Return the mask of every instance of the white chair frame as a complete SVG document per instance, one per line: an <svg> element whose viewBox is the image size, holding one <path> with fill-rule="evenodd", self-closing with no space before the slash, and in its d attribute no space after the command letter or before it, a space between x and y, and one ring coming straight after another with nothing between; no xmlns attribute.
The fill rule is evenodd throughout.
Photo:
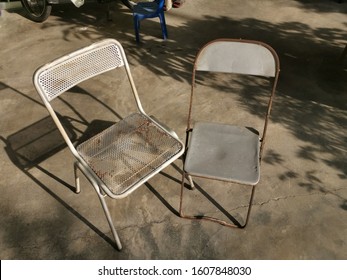
<svg viewBox="0 0 347 280"><path fill-rule="evenodd" d="M118 249L122 250L122 245L112 220L111 215L105 200L105 196L117 199L126 197L182 155L184 151L184 144L180 141L175 133L167 128L152 117L146 114L141 104L123 48L119 42L113 39L105 39L57 59L39 68L34 75L34 84L43 102L76 160L74 166L76 185L76 193L80 192L78 169L83 173L93 186L98 196L110 227ZM106 130L80 144L75 148L52 106L51 101L79 83L102 73L124 67L128 78L138 111L126 117L112 126L111 130ZM123 172L121 167L115 171L119 165L110 167L118 158L123 156L121 152L128 153L125 155L138 165L129 178L124 179L124 185L118 185L114 187L110 187L107 182L112 181L117 174ZM141 153L147 153L145 159L133 159L135 152L119 148L118 141L128 141L123 136L122 140L118 140L117 132L127 133L128 129L132 134L126 136L138 135L130 141L133 143L140 139L142 143L136 143L138 149L141 149ZM100 159L93 155L89 155L90 147L96 149L101 142L104 150L119 149L107 155L109 162L100 168L105 168L105 172L96 169L95 165L100 164ZM108 176L106 181L104 173L114 173ZM111 141L110 136L113 142L104 144L104 142ZM125 170L127 166L120 165ZM141 128L136 126L141 123ZM117 157L112 156L117 153Z"/></svg>

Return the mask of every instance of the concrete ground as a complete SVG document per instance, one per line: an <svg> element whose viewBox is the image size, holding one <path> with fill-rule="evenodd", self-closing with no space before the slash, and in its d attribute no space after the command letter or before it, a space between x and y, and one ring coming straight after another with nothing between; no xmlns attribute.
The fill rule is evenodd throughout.
<svg viewBox="0 0 347 280"><path fill-rule="evenodd" d="M112 3L111 21L106 20L106 5L88 3L79 9L71 5L54 6L52 14L44 23L35 23L26 19L23 10L3 11L0 20L0 158L1 164L0 195L0 259L347 259L347 56L343 62L339 60L347 41L347 2L340 4L331 0L302 1L296 0L221 0L217 1L187 0L183 7L166 12L169 40L162 41L159 24L156 20L143 21L140 46L135 43L131 13L123 5ZM55 135L48 140L45 130L50 128L48 114L42 105L32 83L32 75L37 67L61 55L107 37L118 39L124 46L145 110L172 128L184 140L188 100L193 59L199 47L210 40L221 37L240 38L265 41L276 49L281 61L281 74L271 120L262 168L262 177L255 193L254 203L248 226L244 230L232 229L213 223L185 220L178 217L180 183L182 162L177 161L124 200L107 200L124 247L121 252L114 249L110 230L93 189L82 178L82 192L78 195L73 192L73 159L67 148L60 146L61 138ZM73 105L59 104L65 114L83 121L84 125L75 122L77 137L89 129L107 124L110 119L125 115L129 109L128 99L116 99L106 95L95 95L94 90L110 86L125 87L123 78L117 78L118 83L107 83L98 80L74 91L70 96ZM211 197L217 201L236 218L243 219L250 190L241 186L211 188L205 180L198 183L203 190L186 191L189 211L195 207L212 215L218 215L218 210L213 205ZM220 118L235 120L242 117L259 119L261 106L256 98L241 98L234 94L232 103L204 96L197 109L201 114L212 112L212 101L216 100L217 106L235 114L231 117L212 113ZM226 87L242 90L257 85L241 83L230 85L231 81L217 75L200 79L199 85L208 92L208 86L222 82L217 91L224 92ZM21 160L20 154L32 156L30 162ZM114 105L118 108L112 111L108 108ZM58 148L51 152L53 144Z"/></svg>

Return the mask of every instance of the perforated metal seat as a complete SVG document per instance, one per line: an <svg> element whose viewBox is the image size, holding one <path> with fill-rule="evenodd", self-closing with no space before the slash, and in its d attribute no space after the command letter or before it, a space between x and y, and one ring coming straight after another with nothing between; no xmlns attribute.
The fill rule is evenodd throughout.
<svg viewBox="0 0 347 280"><path fill-rule="evenodd" d="M105 194L112 198L123 198L127 196L164 168L182 155L184 151L184 146L173 131L169 130L155 119L144 112L134 83L124 51L120 43L112 39L106 39L76 51L57 59L50 63L39 68L34 74L34 83L37 90L69 148L76 159L75 166L76 192L80 192L78 169L82 172L91 183L97 193L109 224L118 249L122 248L120 240L116 231L104 197ZM73 144L51 104L51 101L73 87L86 80L113 69L115 73L117 68L124 68L128 78L137 111L130 112L128 116L104 130L82 142L76 148Z"/></svg>
<svg viewBox="0 0 347 280"><path fill-rule="evenodd" d="M122 195L144 178L148 176L174 157L182 151L182 145L170 134L156 125L152 120L138 113L131 115L79 145L76 150L88 164L94 172L115 196Z"/></svg>

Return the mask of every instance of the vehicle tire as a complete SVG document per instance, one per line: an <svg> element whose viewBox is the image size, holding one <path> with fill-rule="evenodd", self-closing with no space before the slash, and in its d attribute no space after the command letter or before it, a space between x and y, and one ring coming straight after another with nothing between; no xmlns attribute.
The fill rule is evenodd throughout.
<svg viewBox="0 0 347 280"><path fill-rule="evenodd" d="M29 19L36 22L42 22L46 20L49 16L51 12L52 8L52 5L48 4L46 0L21 0L21 2L26 12Z"/></svg>

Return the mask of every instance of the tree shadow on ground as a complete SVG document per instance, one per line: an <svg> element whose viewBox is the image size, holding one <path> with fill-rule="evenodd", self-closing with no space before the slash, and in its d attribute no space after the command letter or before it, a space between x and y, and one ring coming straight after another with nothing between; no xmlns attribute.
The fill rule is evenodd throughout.
<svg viewBox="0 0 347 280"><path fill-rule="evenodd" d="M288 22L274 23L253 18L245 18L238 21L228 17L219 17L207 15L201 20L188 20L181 26L170 26L170 20L168 19L169 40L165 41L161 39L160 25L157 21L143 20L142 34L145 38L139 46L135 42L131 12L123 5L115 3L112 7L112 21L107 21L104 5L90 3L77 10L65 5L56 6L53 13L56 19L42 23L40 28L48 32L52 28L59 26L64 40L69 41L73 39L86 39L112 37L117 39L122 43L131 62L144 65L156 75L163 76L171 76L176 80L190 83L192 64L196 53L203 44L213 39L224 37L249 39L263 41L275 48L281 58L281 79L280 88L286 88L286 94L299 99L310 100L340 108L346 109L345 104L341 100L344 87L343 79L347 77L345 66L338 61L347 40L345 30L333 28L326 28L312 27L305 23L293 21ZM304 84L314 85L302 91L298 92L298 87ZM316 93L316 86L320 89L320 93Z"/></svg>
<svg viewBox="0 0 347 280"><path fill-rule="evenodd" d="M344 29L315 27L303 22L291 21L273 23L268 21L252 18L234 19L230 17L207 15L200 19L188 19L179 26L170 25L169 15L167 20L169 40L165 41L161 39L160 24L154 20L143 21L141 42L138 46L135 42L131 12L121 4L113 3L111 21L106 20L105 7L95 4L89 4L76 11L65 6L57 7L53 13L54 20L50 20L42 24L40 28L48 32L53 28L59 27L64 41L112 37L117 39L123 44L130 63L134 65L142 65L159 77L171 77L179 87L180 82L190 83L192 66L196 53L202 45L211 40L224 37L257 40L265 42L272 46L279 55L281 63L281 72L278 90L278 98L279 102L275 102L272 121L281 124L298 139L305 143L298 148L296 157L319 162L335 169L339 178L346 179L347 175L344 158L340 155L346 152L346 121L345 112L347 108L347 78L346 61L338 61L347 41L347 36ZM346 12L346 6L335 3L324 4L311 1L297 1L303 8L319 13ZM239 98L243 108L255 115L262 117L258 98ZM258 86L245 79L237 85L244 88L244 93ZM271 152L267 157L268 162L276 162L270 158Z"/></svg>
<svg viewBox="0 0 347 280"><path fill-rule="evenodd" d="M301 8L311 11L322 13L340 12L341 10L340 4L342 4L343 0L330 0L326 1L308 0L294 0L299 3Z"/></svg>
<svg viewBox="0 0 347 280"><path fill-rule="evenodd" d="M206 15L200 20L187 19L185 23L179 26L173 26L168 19L169 40L162 42L159 23L154 21L145 22L142 29L142 44L136 46L133 30L132 17L128 9L114 4L111 23L106 19L104 7L94 4L77 9L70 6L55 7L51 19L37 26L47 32L59 27L63 44L75 40L94 40L109 37L117 38L124 46L131 65L142 65L159 77L170 77L176 82L178 87L183 83L190 84L192 65L196 53L203 44L216 38L227 37L248 39L264 41L274 47L281 59L281 72L277 96L275 100L271 122L281 125L300 141L300 146L296 147L295 157L334 169L337 177L344 183L347 179L346 157L347 149L347 111L347 80L346 61L338 61L347 40L346 30L334 28L319 28L297 21L275 23L253 18L236 19L225 17ZM303 170L303 175L296 170L289 170L279 175L279 180L297 179L301 176L299 184L309 192L316 191L328 193L329 189L321 179L318 169ZM328 9L326 5L316 5L314 1L299 1L305 9L321 13L336 12L346 12L346 5L337 5ZM268 149L264 161L268 164L282 166L286 166L289 160L273 149ZM260 117L259 100L255 97L249 99L239 98L239 102L244 110ZM256 88L257 84L250 84L249 80L243 79L238 85L245 92ZM341 196L340 208L347 210L347 199ZM9 231L16 232L19 227L14 227ZM46 48L44 40L40 47ZM19 221L24 225L25 221Z"/></svg>

